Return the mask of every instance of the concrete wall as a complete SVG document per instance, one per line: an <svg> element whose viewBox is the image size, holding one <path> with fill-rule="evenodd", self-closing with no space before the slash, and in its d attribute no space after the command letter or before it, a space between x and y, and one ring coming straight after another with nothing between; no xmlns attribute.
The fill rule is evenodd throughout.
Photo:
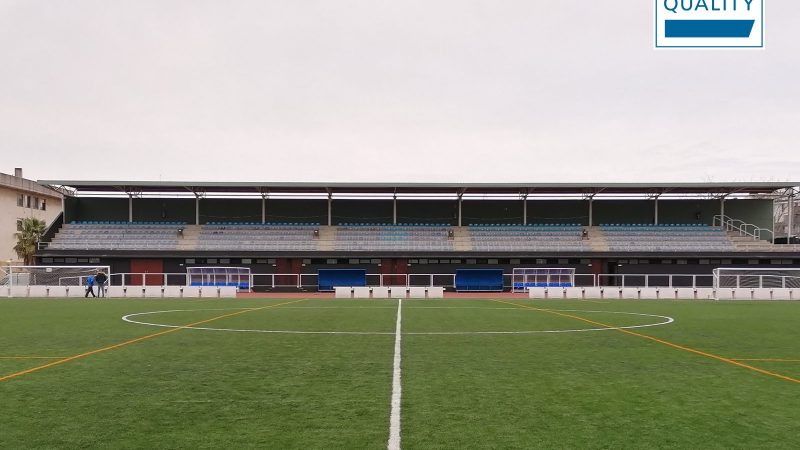
<svg viewBox="0 0 800 450"><path fill-rule="evenodd" d="M42 220L48 225L61 213L62 205L61 196L56 192L37 184L33 181L0 173L0 215L0 264L16 263L20 262L13 248L16 243L15 233L17 232L17 220L30 217ZM17 199L20 194L25 195L22 207L18 206ZM46 210L41 210L41 203L44 199L46 203ZM35 202L38 197L40 205L39 209L35 209ZM27 207L28 196L31 200L31 207Z"/></svg>
<svg viewBox="0 0 800 450"><path fill-rule="evenodd" d="M772 230L773 226L773 204L772 200L729 200L725 202L725 215L737 219L754 224L762 228Z"/></svg>

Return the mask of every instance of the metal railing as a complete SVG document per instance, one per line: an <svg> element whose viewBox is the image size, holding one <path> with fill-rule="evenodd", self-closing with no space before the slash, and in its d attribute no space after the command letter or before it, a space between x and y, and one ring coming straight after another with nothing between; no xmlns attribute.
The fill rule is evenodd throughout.
<svg viewBox="0 0 800 450"><path fill-rule="evenodd" d="M713 218L713 226L721 228L726 231L738 231L741 236L749 236L756 240L766 239L769 243L774 243L774 235L772 230L760 227L754 224L748 223L741 220L722 215L715 215ZM767 233L769 234L769 240L761 236Z"/></svg>
<svg viewBox="0 0 800 450"><path fill-rule="evenodd" d="M658 287L713 287L714 275L680 274L574 274L574 287L635 287L639 288ZM448 288L455 288L455 274L423 273L425 274L367 274L367 286L429 287L438 286ZM317 274L278 273L260 274L250 274L250 289L285 289L312 290L318 287ZM109 285L122 286L142 286L151 285L174 286L185 286L189 284L189 276L185 273L112 273L109 278ZM504 287L510 289L512 285L512 274L504 274Z"/></svg>

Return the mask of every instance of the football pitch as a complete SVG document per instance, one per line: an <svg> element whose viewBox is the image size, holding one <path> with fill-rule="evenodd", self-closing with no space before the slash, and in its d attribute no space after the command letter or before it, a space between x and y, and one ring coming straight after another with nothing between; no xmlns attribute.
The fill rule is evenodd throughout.
<svg viewBox="0 0 800 450"><path fill-rule="evenodd" d="M800 444L800 303L754 302L462 300L366 300L250 299L220 300L68 300L0 299L0 448L159 448L410 449L699 448L798 448Z"/></svg>

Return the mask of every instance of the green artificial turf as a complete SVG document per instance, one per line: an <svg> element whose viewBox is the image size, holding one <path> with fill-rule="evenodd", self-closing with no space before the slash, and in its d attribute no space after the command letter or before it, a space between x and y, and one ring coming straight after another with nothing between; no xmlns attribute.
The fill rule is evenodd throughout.
<svg viewBox="0 0 800 450"><path fill-rule="evenodd" d="M201 448L374 449L387 448L397 301L239 299L235 300L68 300L0 299L0 377L149 335L154 336L0 382L0 448ZM403 307L401 444L404 449L659 448L800 448L800 384L687 351L693 349L726 358L800 360L800 304L786 302L538 301L520 300L404 300ZM797 379L800 375L800 361L741 361L749 365ZM196 326L250 331L220 331L168 328L124 322L124 315L155 311L173 311L135 316L130 320L180 326L228 315ZM622 327L652 324L666 319L617 312L674 317L674 323L653 327L598 331L545 332L597 328L601 324ZM48 359L9 359L26 356L52 357ZM264 331L313 332L315 334L273 333ZM638 334L661 339L657 343Z"/></svg>

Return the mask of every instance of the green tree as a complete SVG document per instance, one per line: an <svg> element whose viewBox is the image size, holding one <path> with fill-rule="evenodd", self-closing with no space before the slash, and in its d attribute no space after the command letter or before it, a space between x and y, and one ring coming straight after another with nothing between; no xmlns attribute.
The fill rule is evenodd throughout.
<svg viewBox="0 0 800 450"><path fill-rule="evenodd" d="M21 231L14 233L17 241L14 247L17 256L23 260L25 265L31 265L37 249L38 242L44 232L46 225L44 221L32 217L22 219Z"/></svg>

